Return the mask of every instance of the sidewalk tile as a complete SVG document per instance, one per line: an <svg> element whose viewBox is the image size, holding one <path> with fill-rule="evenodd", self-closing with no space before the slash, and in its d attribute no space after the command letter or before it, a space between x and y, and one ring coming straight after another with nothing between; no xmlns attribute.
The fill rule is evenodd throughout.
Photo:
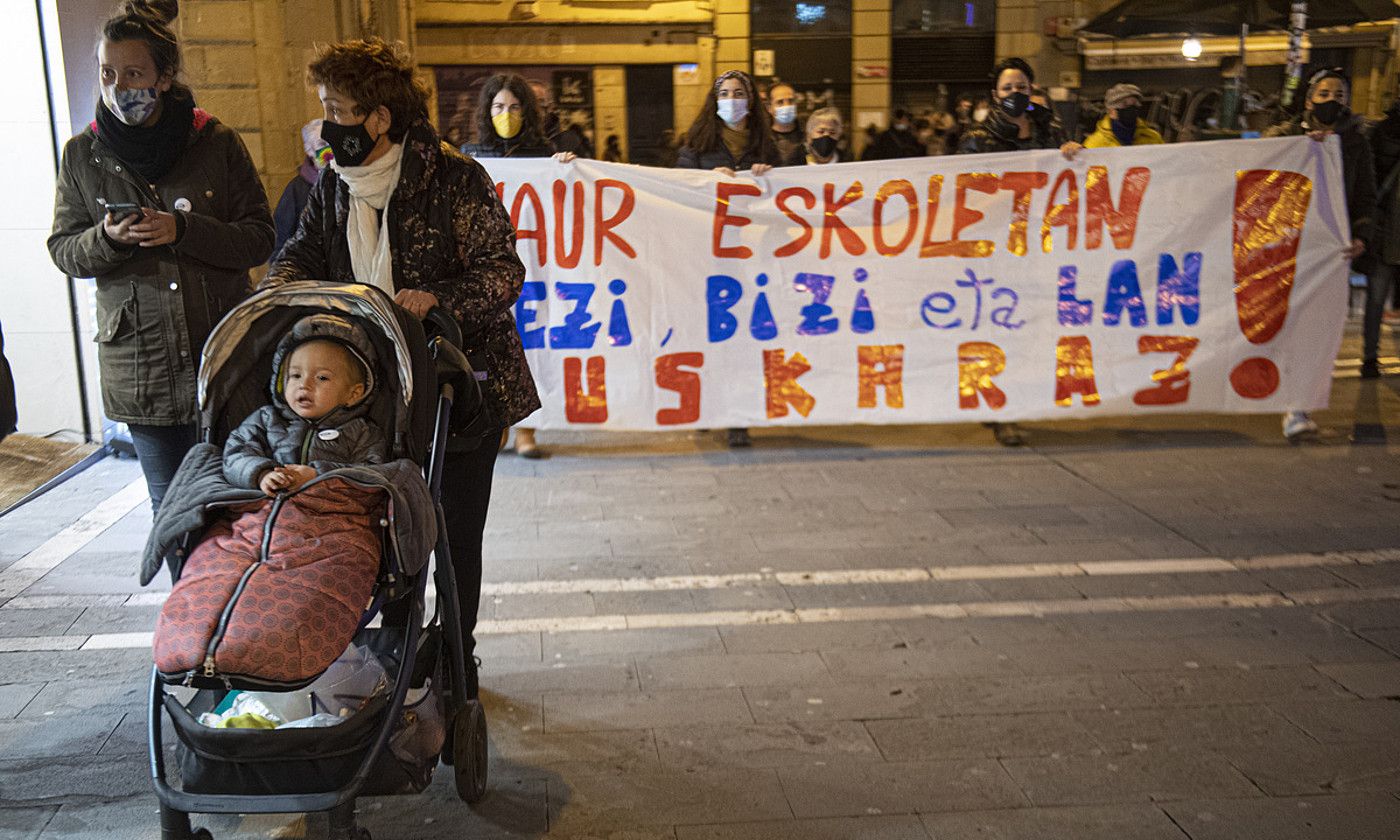
<svg viewBox="0 0 1400 840"><path fill-rule="evenodd" d="M690 824L703 825L724 822L740 823L790 818L792 814L776 774L771 770L728 768L722 773L700 774L669 769L622 772L579 773L550 785L551 807L558 803L557 816L551 822L549 831L565 837L598 836L592 826L661 827Z"/></svg>
<svg viewBox="0 0 1400 840"><path fill-rule="evenodd" d="M1301 703L1280 703L1270 704L1273 709L1316 740L1323 743L1365 742L1374 740L1400 737L1400 704L1392 700L1346 700L1340 701Z"/></svg>
<svg viewBox="0 0 1400 840"><path fill-rule="evenodd" d="M147 698L148 686L136 681L71 680L59 682L50 682L21 713L19 719L41 719L93 712L122 714L129 710L144 708Z"/></svg>
<svg viewBox="0 0 1400 840"><path fill-rule="evenodd" d="M1150 703L1150 699L1123 674L1084 674L1080 675L1041 675L984 677L979 679L955 678L936 681L933 687L933 697L945 712L969 713L1051 711L1111 707L1142 706Z"/></svg>
<svg viewBox="0 0 1400 840"><path fill-rule="evenodd" d="M0 803L51 804L69 804L150 795L151 783L144 755L98 756L44 757L20 760L0 759Z"/></svg>
<svg viewBox="0 0 1400 840"><path fill-rule="evenodd" d="M821 656L814 653L788 653L784 652L687 656L670 655L652 658L639 658L638 666L642 689L649 691L783 685L818 685L830 682L833 678Z"/></svg>
<svg viewBox="0 0 1400 840"><path fill-rule="evenodd" d="M1205 668L1131 673L1127 676L1156 702L1168 704L1243 703L1267 702L1282 697L1310 698L1322 700L1348 697L1342 687L1324 675L1309 667L1237 668Z"/></svg>
<svg viewBox="0 0 1400 840"><path fill-rule="evenodd" d="M630 661L602 660L581 660L545 662L496 658L488 666L484 664L481 673L482 684L495 691L513 695L584 691L611 692L638 691L639 687L636 670Z"/></svg>
<svg viewBox="0 0 1400 840"><path fill-rule="evenodd" d="M1269 796L1303 796L1324 793L1379 792L1392 793L1400 789L1400 733L1392 733L1390 737L1360 743L1319 744L1305 737L1270 739L1251 744L1237 743L1220 745L1217 751Z"/></svg>
<svg viewBox="0 0 1400 840"><path fill-rule="evenodd" d="M46 825L52 820L58 809L57 807L25 807L23 808L0 808L0 840L32 840L39 837Z"/></svg>
<svg viewBox="0 0 1400 840"><path fill-rule="evenodd" d="M45 683L11 683L9 684L0 684L0 720L15 718L40 692L44 687Z"/></svg>
<svg viewBox="0 0 1400 840"><path fill-rule="evenodd" d="M778 771L795 815L801 818L977 810L1023 806L1028 803L1013 781L996 761L984 759L964 760L926 761L863 765L855 772L849 767L839 765L783 768Z"/></svg>
<svg viewBox="0 0 1400 840"><path fill-rule="evenodd" d="M1154 802L1222 794L1239 797L1263 795L1224 759L1203 751L1175 751L1160 747L1130 754L1106 755L1067 755L1038 758L1004 758L1001 763L1036 806L1142 802Z"/></svg>
<svg viewBox="0 0 1400 840"><path fill-rule="evenodd" d="M1337 795L1259 800L1214 800L1168 803L1162 807L1192 840L1353 840L1394 840L1400 821L1400 801L1393 796L1377 795Z"/></svg>
<svg viewBox="0 0 1400 840"><path fill-rule="evenodd" d="M883 678L894 674L911 679L931 679L949 676L1005 675L1021 673L1010 656L997 650L975 644L969 638L934 647L888 649L875 651L861 650L828 651L821 654L834 678L842 680L858 680L864 678Z"/></svg>
<svg viewBox="0 0 1400 840"><path fill-rule="evenodd" d="M877 762L884 760L865 728L856 722L789 722L769 724L702 726L658 729L655 734L662 763L679 769L713 771L732 766L754 768L827 763L831 764Z"/></svg>
<svg viewBox="0 0 1400 840"><path fill-rule="evenodd" d="M1066 713L1027 713L999 715L966 715L866 721L866 726L887 761L912 761L922 759L1040 756L1056 753L1086 752L1097 748L1097 744L1086 729L1076 723Z"/></svg>
<svg viewBox="0 0 1400 840"><path fill-rule="evenodd" d="M695 627L646 630L606 631L548 634L543 635L544 662L554 661L557 654L567 660L592 657L613 657L621 655L657 655L667 653L722 653L725 648L715 628Z"/></svg>
<svg viewBox="0 0 1400 840"><path fill-rule="evenodd" d="M122 607L90 607L84 610L81 615L67 632L71 634L88 635L103 633L152 632L161 610L159 606L137 607Z"/></svg>
<svg viewBox="0 0 1400 840"><path fill-rule="evenodd" d="M490 730L492 762L504 768L504 772L514 776L547 778L553 776L568 777L580 772L621 772L653 770L661 768L655 742L650 730L623 730L564 733L542 732L538 728L527 730L510 726L495 726L493 721Z"/></svg>
<svg viewBox="0 0 1400 840"><path fill-rule="evenodd" d="M1334 679L1348 690L1364 698L1371 699L1400 697L1400 660L1380 663L1361 663L1317 666L1318 670Z"/></svg>
<svg viewBox="0 0 1400 840"><path fill-rule="evenodd" d="M767 625L726 627L718 629L726 651L731 654L740 653L825 651L853 649L880 649L889 648L904 641L898 626L892 623L836 622L800 625Z"/></svg>
<svg viewBox="0 0 1400 840"><path fill-rule="evenodd" d="M544 696L545 731L552 733L648 728L713 723L751 723L753 719L739 689L698 689L685 691L666 691L635 693L551 693Z"/></svg>
<svg viewBox="0 0 1400 840"><path fill-rule="evenodd" d="M1037 808L923 815L922 819L931 836L938 840L1191 840L1178 829L1163 811L1153 805L1122 805Z"/></svg>
<svg viewBox="0 0 1400 840"><path fill-rule="evenodd" d="M44 608L42 609L0 609L0 637L55 636L64 634L84 610L71 608Z"/></svg>
<svg viewBox="0 0 1400 840"><path fill-rule="evenodd" d="M95 755L111 736L123 717L121 713L105 713L99 708L90 709L84 714L65 714L34 720L23 718L15 720L0 720L0 755L7 760L20 760L50 757Z"/></svg>
<svg viewBox="0 0 1400 840"><path fill-rule="evenodd" d="M914 816L871 816L862 817L751 823L728 825L676 826L676 840L929 840L929 835L918 818Z"/></svg>
<svg viewBox="0 0 1400 840"><path fill-rule="evenodd" d="M864 681L853 684L832 684L807 688L767 687L751 687L743 690L757 722L859 720L908 717L934 713L937 704L933 697L932 683L916 681L895 682L888 679L877 681Z"/></svg>
<svg viewBox="0 0 1400 840"><path fill-rule="evenodd" d="M1070 712L1070 717L1081 726L1109 753L1126 753L1151 749L1218 745L1230 741L1298 736L1300 732L1296 726L1264 705L1215 706L1087 710Z"/></svg>

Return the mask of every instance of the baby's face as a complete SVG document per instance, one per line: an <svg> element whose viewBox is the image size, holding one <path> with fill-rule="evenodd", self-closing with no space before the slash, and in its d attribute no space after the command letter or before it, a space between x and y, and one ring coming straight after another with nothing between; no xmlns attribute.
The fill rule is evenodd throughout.
<svg viewBox="0 0 1400 840"><path fill-rule="evenodd" d="M308 420L318 420L337 408L354 402L364 395L365 385L358 381L356 365L346 349L335 343L326 341L311 341L296 348L288 361L283 395L287 403L298 416Z"/></svg>

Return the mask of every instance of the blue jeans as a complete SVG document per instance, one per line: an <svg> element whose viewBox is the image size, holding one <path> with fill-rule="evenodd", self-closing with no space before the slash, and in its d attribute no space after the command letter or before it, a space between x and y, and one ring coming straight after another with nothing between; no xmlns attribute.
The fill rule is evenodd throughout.
<svg viewBox="0 0 1400 840"><path fill-rule="evenodd" d="M128 424L138 459L146 480L153 511L157 512L167 489L184 456L197 441L197 430L194 424L171 426L160 426Z"/></svg>

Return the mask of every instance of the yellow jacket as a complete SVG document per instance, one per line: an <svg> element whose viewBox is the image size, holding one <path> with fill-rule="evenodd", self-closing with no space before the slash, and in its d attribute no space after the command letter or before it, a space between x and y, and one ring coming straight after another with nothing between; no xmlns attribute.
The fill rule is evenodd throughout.
<svg viewBox="0 0 1400 840"><path fill-rule="evenodd" d="M1086 138L1083 144L1086 148L1116 147L1122 145L1111 129L1111 119L1105 115L1099 122L1095 131ZM1138 119L1135 129L1133 145L1161 144L1165 142L1159 132L1143 119Z"/></svg>

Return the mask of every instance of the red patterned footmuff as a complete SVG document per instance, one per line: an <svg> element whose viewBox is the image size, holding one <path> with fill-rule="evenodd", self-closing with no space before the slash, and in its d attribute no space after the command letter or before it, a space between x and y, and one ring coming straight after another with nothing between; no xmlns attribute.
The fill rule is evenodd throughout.
<svg viewBox="0 0 1400 840"><path fill-rule="evenodd" d="M385 493L330 476L292 495L268 500L256 508L218 519L191 553L159 617L154 636L155 663L163 677L170 682L192 682L197 677L271 687L299 688L323 672L347 648L367 607L379 570Z"/></svg>

